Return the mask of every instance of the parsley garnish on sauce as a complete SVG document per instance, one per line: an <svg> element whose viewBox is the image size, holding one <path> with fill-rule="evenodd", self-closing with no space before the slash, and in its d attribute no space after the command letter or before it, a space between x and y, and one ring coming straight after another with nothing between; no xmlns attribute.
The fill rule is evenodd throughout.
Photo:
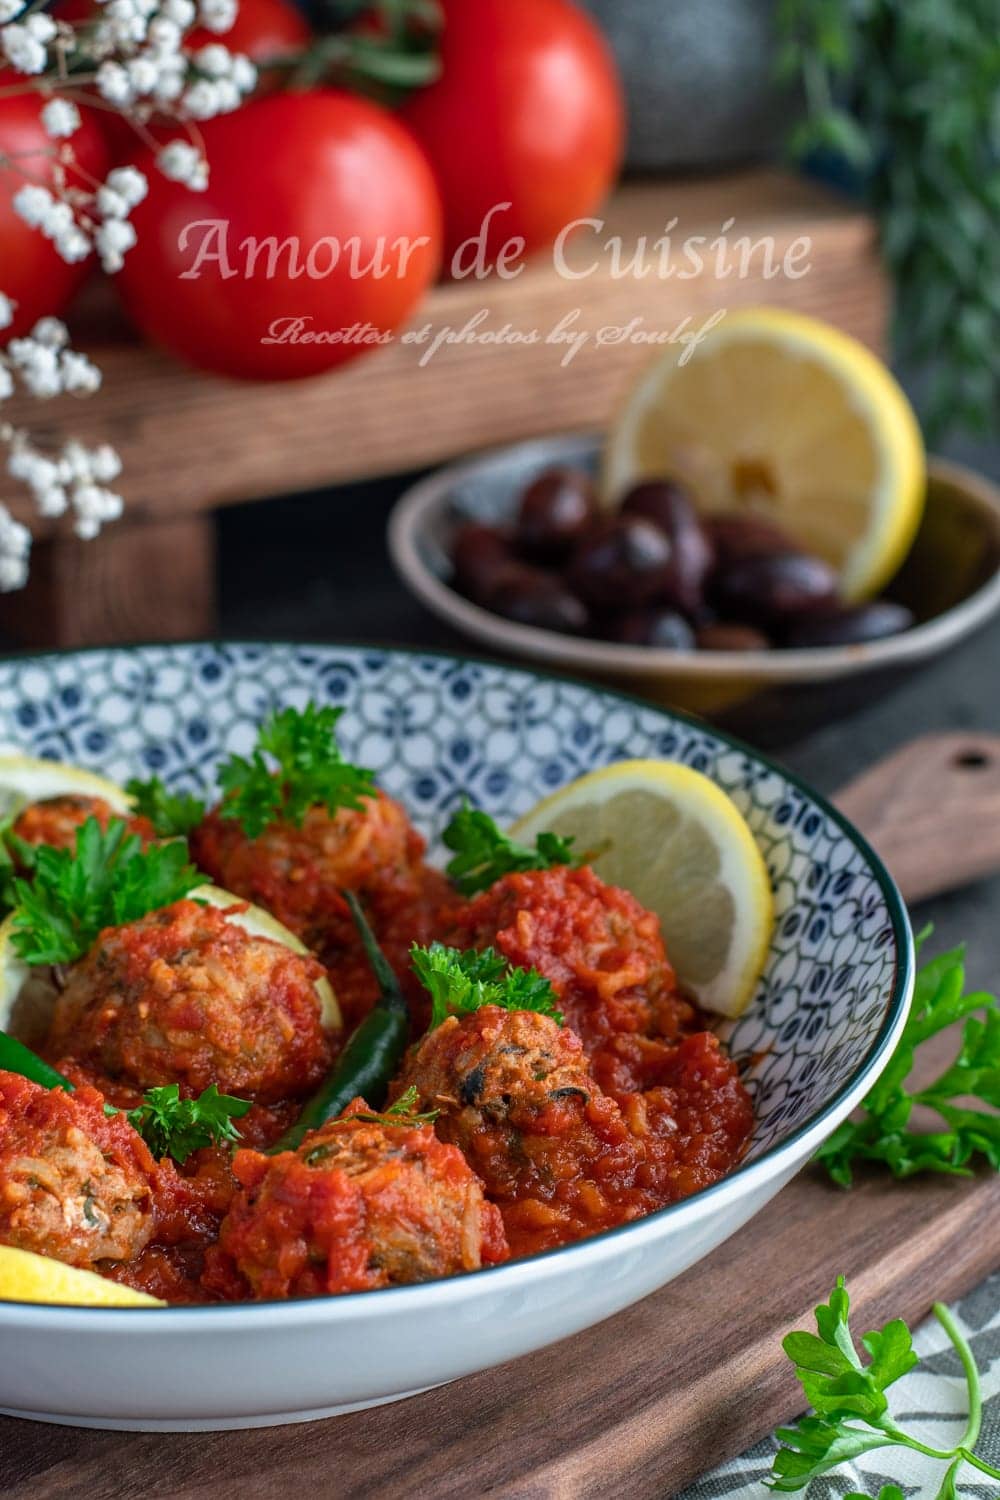
<svg viewBox="0 0 1000 1500"><path fill-rule="evenodd" d="M959 947L924 964L917 975L913 1005L900 1042L887 1068L863 1102L859 1118L845 1121L822 1146L816 1156L839 1185L851 1187L854 1167L861 1162L883 1163L899 1179L925 1171L968 1176L977 1157L983 1158L994 1170L1000 1170L1000 1075L1000 1006L993 994L965 992L964 948ZM918 1050L923 1043L958 1021L964 1021L959 1048L954 1061L930 1084L911 1091L908 1086ZM910 1130L911 1117L917 1108L935 1113L943 1128L932 1131ZM988 1110L971 1107L969 1100L979 1100ZM925 932L917 942L921 945L929 934Z"/></svg>
<svg viewBox="0 0 1000 1500"><path fill-rule="evenodd" d="M509 967L506 960L492 948L462 952L435 942L428 947L412 946L411 959L415 973L433 1001L429 1030L433 1030L451 1015L470 1014L485 1006L498 1006L504 1009L530 1011L546 1015L562 1026L563 1017L557 1006L557 998L550 982L534 969L529 971Z"/></svg>
<svg viewBox="0 0 1000 1500"><path fill-rule="evenodd" d="M301 827L307 812L314 806L323 806L331 814L341 808L360 809L364 799L375 794L374 773L344 761L334 733L343 710L309 704L302 710L289 708L271 715L260 728L256 747L249 758L233 755L222 766L218 778L224 794L221 815L238 821L249 838L257 838L267 827L279 822Z"/></svg>
<svg viewBox="0 0 1000 1500"><path fill-rule="evenodd" d="M74 851L39 845L35 853L32 880L13 879L13 947L30 964L70 964L85 954L104 928L128 923L179 900L204 880L187 861L186 847L180 842L157 844L143 851L139 837L128 832L125 822L114 819L103 832L97 820L89 817L76 833Z"/></svg>
<svg viewBox="0 0 1000 1500"><path fill-rule="evenodd" d="M948 1465L937 1500L955 1499L957 1473L965 1463L998 1480L1000 1473L972 1452L979 1436L981 1416L981 1384L971 1349L949 1310L938 1302L932 1309L955 1349L964 1370L968 1392L968 1422L959 1442L953 1448L935 1448L898 1426L891 1414L885 1391L919 1363L908 1327L900 1318L862 1336L861 1342L870 1359L862 1361L848 1325L850 1302L841 1276L827 1303L815 1308L817 1334L802 1331L790 1333L782 1343L813 1413L775 1434L783 1446L774 1457L770 1487L783 1494L806 1489L810 1483L869 1451L895 1446L913 1450ZM890 1484L880 1490L880 1500L902 1500L902 1489ZM845 1500L865 1500L855 1493Z"/></svg>
<svg viewBox="0 0 1000 1500"><path fill-rule="evenodd" d="M551 832L540 832L533 848L519 843L501 831L493 819L484 812L466 805L456 813L442 835L444 844L455 856L446 867L446 872L460 893L470 896L488 888L500 877L509 873L548 869L556 865L576 866L586 861L573 855L573 838L563 838Z"/></svg>
<svg viewBox="0 0 1000 1500"><path fill-rule="evenodd" d="M141 1104L127 1113L128 1120L144 1139L152 1154L157 1158L168 1157L183 1165L193 1152L204 1147L238 1141L240 1134L232 1120L243 1117L251 1108L251 1102L220 1094L215 1084L205 1089L197 1099L181 1099L177 1083L147 1090Z"/></svg>
<svg viewBox="0 0 1000 1500"><path fill-rule="evenodd" d="M187 837L204 817L205 805L195 794L183 792L171 793L157 775L145 780L131 779L126 784L126 792L133 799L136 813L147 818L160 838Z"/></svg>

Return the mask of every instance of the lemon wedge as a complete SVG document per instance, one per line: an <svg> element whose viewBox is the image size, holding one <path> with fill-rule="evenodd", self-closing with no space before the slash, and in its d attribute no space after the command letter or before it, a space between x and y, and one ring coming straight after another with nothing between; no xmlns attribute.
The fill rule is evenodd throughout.
<svg viewBox="0 0 1000 1500"><path fill-rule="evenodd" d="M608 504L615 504L629 486L643 478L675 477L688 484L702 513L741 510L774 520L807 551L823 558L839 572L844 598L855 602L872 596L895 574L910 547L921 518L926 490L926 459L919 426L907 398L887 368L864 345L821 321L775 308L763 307L730 314L709 333L685 364L674 346L648 368L628 395L608 437L602 487Z"/></svg>
<svg viewBox="0 0 1000 1500"><path fill-rule="evenodd" d="M112 781L73 765L15 754L0 754L0 821L13 817L29 804L67 795L99 798L105 801L117 815L128 816L132 810L132 800L121 787Z"/></svg>
<svg viewBox="0 0 1000 1500"><path fill-rule="evenodd" d="M632 759L592 772L542 801L513 827L512 836L527 843L546 830L575 839L578 851L597 850L592 866L606 882L626 889L659 917L668 955L682 985L705 1010L731 1017L740 1015L752 998L768 954L774 923L772 891L767 868L749 827L729 797L706 776L678 763Z"/></svg>
<svg viewBox="0 0 1000 1500"><path fill-rule="evenodd" d="M156 1298L108 1280L92 1272L76 1268L50 1258L12 1247L0 1247L0 1300L81 1306L128 1307L162 1307L168 1305Z"/></svg>
<svg viewBox="0 0 1000 1500"><path fill-rule="evenodd" d="M28 965L13 946L13 920L9 916L0 926L0 1027L28 1045L37 1048L43 1046L49 1031L57 995L49 967ZM309 950L294 934L263 908L243 903L239 897L217 887L206 885L194 889L188 898L221 909L228 920L252 936L268 938L303 956L309 956ZM323 1028L332 1033L342 1030L343 1020L337 999L327 977L322 977L315 982Z"/></svg>

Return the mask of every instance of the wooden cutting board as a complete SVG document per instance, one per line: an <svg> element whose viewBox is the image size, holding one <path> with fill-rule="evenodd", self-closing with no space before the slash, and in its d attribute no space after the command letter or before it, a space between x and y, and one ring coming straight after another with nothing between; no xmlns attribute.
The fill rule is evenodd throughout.
<svg viewBox="0 0 1000 1500"><path fill-rule="evenodd" d="M937 1299L952 1301L1000 1265L1000 1175L985 1174L970 1180L926 1179L896 1185L875 1171L846 1195L811 1168L802 1174L751 1223L683 1277L619 1316L535 1355L398 1404L311 1425L237 1433L138 1437L0 1420L0 1495L41 1500L165 1500L169 1497L271 1500L297 1495L348 1500L474 1500L481 1495L516 1500L666 1500L692 1478L745 1448L802 1408L801 1395L779 1344L785 1331L805 1325L840 1273L847 1277L860 1329L897 1315L916 1323ZM920 740L847 787L838 800L888 856L905 895L924 897L1000 867L1000 737L944 734ZM947 1036L923 1064L928 1076L955 1048Z"/></svg>

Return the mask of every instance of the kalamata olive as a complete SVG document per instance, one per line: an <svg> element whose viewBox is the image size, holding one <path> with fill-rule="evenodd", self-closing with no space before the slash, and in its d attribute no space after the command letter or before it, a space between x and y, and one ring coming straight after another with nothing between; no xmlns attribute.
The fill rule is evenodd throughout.
<svg viewBox="0 0 1000 1500"><path fill-rule="evenodd" d="M663 594L671 575L674 547L658 527L642 517L617 515L596 523L577 545L570 562L568 580L571 589L587 602L598 606L623 607L650 602Z"/></svg>
<svg viewBox="0 0 1000 1500"><path fill-rule="evenodd" d="M714 551L686 490L671 480L644 482L633 487L621 503L621 514L639 516L654 523L666 536L672 545L673 557L663 591L664 599L688 615L694 614L702 607L705 581L714 561Z"/></svg>
<svg viewBox="0 0 1000 1500"><path fill-rule="evenodd" d="M522 624L569 634L585 633L589 625L589 615L585 606L566 586L560 578L539 568L516 562L494 575L491 587L482 601L485 606L504 617Z"/></svg>
<svg viewBox="0 0 1000 1500"><path fill-rule="evenodd" d="M462 526L456 535L452 550L455 585L469 597L481 602L489 592L497 573L511 566L514 560L507 536L498 528L470 521Z"/></svg>
<svg viewBox="0 0 1000 1500"><path fill-rule="evenodd" d="M714 549L717 562L720 566L726 566L746 556L758 555L762 552L787 552L796 550L794 541L774 522L761 516L736 512L725 512L703 518L703 527Z"/></svg>
<svg viewBox="0 0 1000 1500"><path fill-rule="evenodd" d="M667 609L647 608L628 612L615 620L609 630L611 638L624 644L650 646L681 650L693 649L695 642L694 632L687 620L677 612Z"/></svg>
<svg viewBox="0 0 1000 1500"><path fill-rule="evenodd" d="M556 467L543 472L525 491L521 499L517 520L516 542L526 554L547 561L559 561L568 555L574 543L581 537L596 514L596 500L592 483L586 474L570 468Z"/></svg>
<svg viewBox="0 0 1000 1500"><path fill-rule="evenodd" d="M769 649L773 643L763 632L750 626L730 622L718 621L700 628L696 633L696 644L699 650L738 651L753 651Z"/></svg>
<svg viewBox="0 0 1000 1500"><path fill-rule="evenodd" d="M783 645L794 648L801 648L845 646L874 641L898 634L912 627L916 621L913 613L903 605L890 601L875 601L864 605L841 609L794 621L784 633Z"/></svg>
<svg viewBox="0 0 1000 1500"><path fill-rule="evenodd" d="M823 560L798 552L780 551L745 556L718 568L712 580L713 601L723 617L745 624L781 625L802 615L832 609L837 599L837 576Z"/></svg>

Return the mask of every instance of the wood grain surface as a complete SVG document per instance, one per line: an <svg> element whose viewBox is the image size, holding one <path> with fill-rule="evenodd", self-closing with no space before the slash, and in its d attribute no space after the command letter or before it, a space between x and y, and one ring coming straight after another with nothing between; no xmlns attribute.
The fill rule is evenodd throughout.
<svg viewBox="0 0 1000 1500"><path fill-rule="evenodd" d="M913 1323L928 1313L933 1300L955 1300L1000 1264L1000 1177L988 1173L967 1180L930 1178L895 1184L874 1170L847 1195L810 1167L788 1186L757 1218L684 1276L621 1315L542 1352L401 1403L311 1425L228 1434L129 1436L0 1419L0 1493L15 1500L183 1500L279 1500L298 1493L345 1500L467 1500L482 1495L524 1500L666 1500L692 1478L742 1450L802 1408L801 1395L779 1344L786 1331L804 1325L839 1273L847 1276L859 1329L898 1315ZM996 753L996 739L972 736L958 745L936 734L909 747L906 774L880 769L882 792L875 800L882 846L891 849L896 819L911 820L921 769L967 751L972 740L986 758ZM967 782L938 800L939 821L925 828L928 858L943 862L943 822L969 813ZM927 1079L954 1052L955 1037L944 1036L923 1050L919 1071ZM846 789L840 801L862 805L866 778Z"/></svg>
<svg viewBox="0 0 1000 1500"><path fill-rule="evenodd" d="M773 169L694 180L625 186L607 208L605 237L620 236L628 254L644 234L652 244L676 218L671 237L677 247L688 234L713 239L731 219L729 239L773 237L775 264L803 236L810 241L808 274L764 280L762 252L754 254L749 277L717 280L709 269L693 279L613 276L606 255L573 252L580 265L599 262L599 272L581 281L558 275L548 254L536 257L516 280L442 284L417 311L412 326L459 331L486 310L484 330L542 331L539 342L486 344L463 338L444 346L421 368L425 346L397 342L326 377L280 384L237 382L193 371L158 351L137 345L108 291L80 311L73 340L96 359L105 377L99 397L87 403L71 398L46 403L45 430L55 435L64 427L86 444L112 443L122 455L129 524L211 513L221 506L428 466L474 449L563 430L604 426L633 376L656 352L648 342L592 342L565 368L560 365L567 348L544 337L566 317L579 314L576 330L621 329L637 318L645 331L672 332L688 317L696 329L712 312L766 301L826 318L878 350L883 345L889 299L871 222L857 207L798 177ZM4 616L20 643L64 646L135 639L190 637L214 607L202 548L189 575L178 557L173 594L149 595L127 582L127 547L115 578L95 567L85 608L71 599L48 611L27 595L12 600ZM38 550L60 553L48 572L65 579L78 568L65 523L56 523ZM37 403L5 403L7 420L38 430Z"/></svg>

